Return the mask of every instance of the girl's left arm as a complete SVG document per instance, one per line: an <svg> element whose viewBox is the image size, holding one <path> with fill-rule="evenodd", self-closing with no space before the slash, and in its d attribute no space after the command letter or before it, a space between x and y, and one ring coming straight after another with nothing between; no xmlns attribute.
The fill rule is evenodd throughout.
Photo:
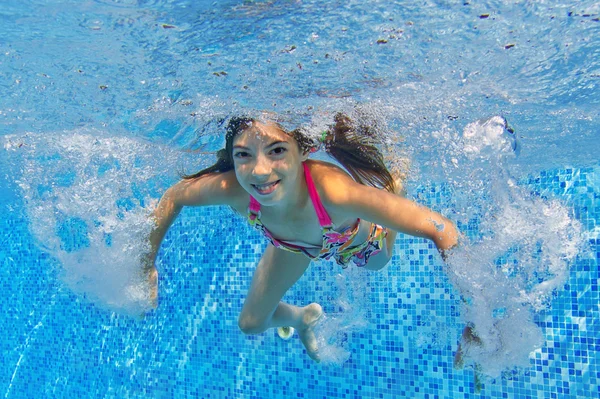
<svg viewBox="0 0 600 399"><path fill-rule="evenodd" d="M360 184L350 179L343 178L333 186L325 190L328 201L339 212L345 214L348 218L357 217L392 229L409 235L427 238L432 240L444 258L447 251L457 245L459 234L457 228L449 219L430 209L405 198L387 191Z"/></svg>

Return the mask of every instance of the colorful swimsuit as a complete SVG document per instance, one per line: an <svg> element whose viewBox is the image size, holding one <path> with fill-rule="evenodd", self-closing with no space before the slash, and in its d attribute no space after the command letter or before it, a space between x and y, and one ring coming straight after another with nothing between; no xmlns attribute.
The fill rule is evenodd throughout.
<svg viewBox="0 0 600 399"><path fill-rule="evenodd" d="M341 232L334 231L332 221L321 202L307 165L303 162L304 173L307 185L308 191L322 228L323 244L319 254L315 256L308 252L306 247L286 242L273 237L260 220L260 204L254 197L250 196L250 202L248 210L248 218L250 225L260 231L275 247L296 253L301 253L314 260L334 258L343 268L347 267L351 260L358 267L365 266L370 256L379 253L383 248L387 230L383 227L373 223L368 239L359 245L351 246L359 230L360 220L359 218L353 228L348 228Z"/></svg>

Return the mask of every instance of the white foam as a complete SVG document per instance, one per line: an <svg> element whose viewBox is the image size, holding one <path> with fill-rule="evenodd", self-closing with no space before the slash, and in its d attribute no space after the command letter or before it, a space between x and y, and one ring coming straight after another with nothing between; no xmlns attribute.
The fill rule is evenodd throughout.
<svg viewBox="0 0 600 399"><path fill-rule="evenodd" d="M150 216L154 205L142 186L156 175L156 149L129 138L112 137L95 130L79 130L72 132L39 135L31 134L6 136L2 146L14 162L14 174L22 193L31 231L38 244L60 262L62 279L69 288L101 306L129 314L137 314L149 308L147 280L140 273L141 257L149 250L148 235L153 222Z"/></svg>
<svg viewBox="0 0 600 399"><path fill-rule="evenodd" d="M327 365L341 366L351 357L349 337L353 332L364 331L370 327L365 314L368 309L366 283L363 272L357 268L348 268L341 274L336 275L336 284L340 294L333 302L336 311L325 315L321 318L315 328L321 363Z"/></svg>
<svg viewBox="0 0 600 399"><path fill-rule="evenodd" d="M480 237L462 241L449 258L447 272L454 285L467 300L463 310L463 320L474 325L476 333L483 342L481 347L473 345L466 356L480 364L483 373L496 377L504 370L529 366L529 355L544 343L542 331L532 320L535 313L550 308L554 295L563 287L569 276L569 268L584 249L585 242L582 224L575 219L567 206L559 200L542 198L517 185L508 172L506 154L511 152L512 146L504 131L503 119L495 117L485 121L478 121L467 125L464 132L465 145L460 163L463 175L459 171L453 174L453 182L458 191L456 209L471 209L462 214L465 222L476 216L480 221Z"/></svg>
<svg viewBox="0 0 600 399"><path fill-rule="evenodd" d="M479 120L466 125L463 132L464 145L463 149L464 153L471 155L478 155L490 151L487 155L495 157L502 154L510 153L517 149L516 136L513 131L512 135L507 129L506 120L500 116L494 116L489 118Z"/></svg>

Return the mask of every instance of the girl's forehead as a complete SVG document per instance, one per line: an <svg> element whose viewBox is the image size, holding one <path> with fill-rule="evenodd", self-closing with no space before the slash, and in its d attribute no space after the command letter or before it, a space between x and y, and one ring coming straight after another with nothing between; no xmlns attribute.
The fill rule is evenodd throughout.
<svg viewBox="0 0 600 399"><path fill-rule="evenodd" d="M284 141L289 142L294 139L275 124L269 123L263 123L254 121L250 126L235 137L234 142L237 143L254 141L256 140L265 143L275 141Z"/></svg>

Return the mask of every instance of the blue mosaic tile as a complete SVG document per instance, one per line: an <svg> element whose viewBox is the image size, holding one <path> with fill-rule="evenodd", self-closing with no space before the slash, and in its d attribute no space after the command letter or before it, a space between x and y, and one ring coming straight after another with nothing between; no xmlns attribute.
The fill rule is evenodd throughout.
<svg viewBox="0 0 600 399"><path fill-rule="evenodd" d="M160 273L160 308L141 319L119 315L98 307L67 289L60 279L60 265L35 245L24 220L15 214L1 221L0 275L2 320L0 390L9 398L99 398L343 398L350 397L373 398L572 398L600 394L600 352L599 269L600 249L598 236L600 167L542 172L519 183L540 198L558 199L572 207L588 238L588 251L573 263L566 286L554 295L551 307L535 314L534 321L544 334L543 346L532 353L529 368L504 373L499 379L484 378L479 392L476 386L473 369L455 370L452 361L462 326L462 301L444 273L444 266L431 243L421 239L401 236L397 239L392 264L379 274L354 269L343 271L331 262L314 264L284 298L296 306L318 301L329 316L346 317L347 329L336 335L337 341L350 355L344 364L314 364L305 354L298 340L282 341L272 330L256 336L244 336L236 325L256 262L266 245L264 239L246 225L241 217L221 208L185 209L165 239L158 262ZM65 251L75 251L87 245L81 223L67 219L58 233ZM448 202L448 186L419 188L428 204L445 207ZM459 226L470 238L480 237L480 220L474 218ZM498 268L512 263L510 251L494 260ZM494 309L495 318L501 319L505 310L501 306Z"/></svg>

